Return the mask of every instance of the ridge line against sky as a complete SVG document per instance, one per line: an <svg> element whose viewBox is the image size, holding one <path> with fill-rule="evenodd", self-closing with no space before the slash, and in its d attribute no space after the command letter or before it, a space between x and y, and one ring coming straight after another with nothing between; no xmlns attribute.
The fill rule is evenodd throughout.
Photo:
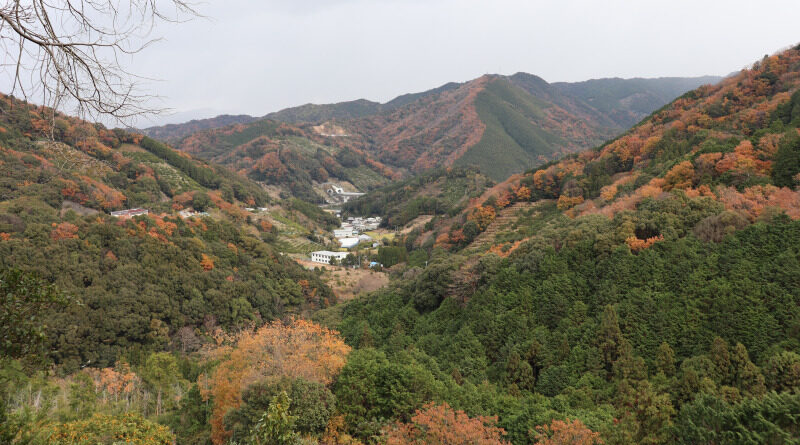
<svg viewBox="0 0 800 445"><path fill-rule="evenodd" d="M136 125L143 127L226 114L246 114L257 116L306 103L335 103L363 98L382 103L403 94L424 91L449 82L463 82L491 73L510 75L519 71L537 75L550 82L570 82L612 77L631 78L722 76L738 71L767 54L771 54L800 41L795 19L800 15L800 3L795 0L674 0L668 3L636 0L562 0L558 2L537 0L275 0L211 0L195 5L204 17L187 23L159 26L154 33L164 38L127 62L132 72L153 80L145 86L161 98L160 105L176 111ZM5 79L0 78L0 87L7 91Z"/></svg>

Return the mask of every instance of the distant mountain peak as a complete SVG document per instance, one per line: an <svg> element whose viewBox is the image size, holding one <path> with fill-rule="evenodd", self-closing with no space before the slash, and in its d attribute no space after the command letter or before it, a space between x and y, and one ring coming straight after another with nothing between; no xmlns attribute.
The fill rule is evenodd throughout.
<svg viewBox="0 0 800 445"><path fill-rule="evenodd" d="M450 82L430 90L402 95L384 103L361 99L330 104L307 104L282 110L257 119L249 116L221 116L180 125L147 129L146 133L173 143L180 148L222 163L234 162L236 171L251 172L276 161L280 151L285 162L305 162L309 172L324 169L326 175L344 179L333 163L328 162L329 170L309 158L309 147L316 147L331 155L344 149L359 156L369 169L384 179L444 166L476 166L493 179L499 180L572 152L596 146L618 134L681 94L716 78L600 79L574 83L550 83L535 74L520 72L512 75L486 74L466 82ZM305 183L303 195L312 200L310 174L298 171L295 179ZM289 134L309 140L305 148L286 138ZM289 160L287 149L304 159ZM282 122L286 125L279 130L271 122ZM230 142L220 143L220 137Z"/></svg>

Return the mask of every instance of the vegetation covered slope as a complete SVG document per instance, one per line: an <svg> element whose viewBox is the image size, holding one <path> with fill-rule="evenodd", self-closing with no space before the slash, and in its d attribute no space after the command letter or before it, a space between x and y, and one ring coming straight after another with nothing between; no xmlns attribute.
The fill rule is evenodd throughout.
<svg viewBox="0 0 800 445"><path fill-rule="evenodd" d="M436 89L413 95L406 95L379 106L374 103L361 119L337 119L352 137L347 141L388 165L417 172L440 166L475 165L496 181L565 154L592 147L628 128L644 116L686 91L719 78L600 80L577 84L549 84L539 77L523 73L510 76L487 76L461 84L448 84ZM315 107L319 110L326 109L332 113L343 104ZM306 119L313 120L324 116L312 113ZM291 109L282 112L291 115Z"/></svg>
<svg viewBox="0 0 800 445"><path fill-rule="evenodd" d="M638 78L626 79L616 78L594 79L581 82L562 82L552 83L553 87L571 96L579 99L605 115L621 128L629 128L646 117L652 112L681 95L702 85L715 84L723 79L717 76L702 76L704 77L686 78L671 77L648 79Z"/></svg>
<svg viewBox="0 0 800 445"><path fill-rule="evenodd" d="M318 123L332 120L337 121L361 118L392 110L415 101L424 97L459 87L457 83L449 83L436 88L418 93L403 94L385 103L380 103L362 99L332 104L307 104L289 108L276 112L267 114L265 118L291 123Z"/></svg>
<svg viewBox="0 0 800 445"><path fill-rule="evenodd" d="M763 60L753 67L714 86L707 86L690 92L663 108L622 136L596 149L572 155L537 170L513 177L491 190L469 210L473 218L483 217L485 227L499 211L515 202L554 200L554 206L570 217L598 215L612 218L627 210L634 210L647 199L663 200L677 193L694 199L707 198L751 221L776 209L784 211L791 217L798 217L795 191L798 170L795 152L797 137L796 105L799 99L795 51L791 50ZM652 229L653 236L668 235Z"/></svg>
<svg viewBox="0 0 800 445"><path fill-rule="evenodd" d="M336 121L351 137L346 140L349 145L368 153L383 163L396 168L418 172L437 167L457 165L473 165L496 181L566 154L595 146L633 125L620 116L637 116L633 110L647 109L648 114L683 92L713 78L655 80L646 82L622 80L623 87L610 92L599 102L603 109L593 107L590 87L570 89L557 87L533 75L519 73L513 76L488 75L462 84L450 84L416 96L402 97L383 105L378 113L358 119ZM686 86L672 96L667 95L682 86Z"/></svg>
<svg viewBox="0 0 800 445"><path fill-rule="evenodd" d="M368 170L384 177L395 177L439 167L473 165L497 181L566 154L595 146L628 128L644 116L686 91L718 78L604 79L572 84L550 84L535 75L520 73L511 76L488 75L465 83L451 83L420 93L402 95L384 104L363 100L324 105L309 104L269 114L263 119L223 127L226 116L177 126L150 129L183 150L225 164L260 181L281 186L297 196L310 200L312 184L328 177L353 183L360 189L369 189L384 183ZM363 159L344 166L341 158L351 154ZM214 126L196 133L199 124ZM191 135L179 141L176 135Z"/></svg>
<svg viewBox="0 0 800 445"><path fill-rule="evenodd" d="M280 111L267 114L265 118L288 123L319 122L323 122L333 120L344 120L364 117L376 114L382 110L382 104L364 99L323 105L309 104L288 108Z"/></svg>
<svg viewBox="0 0 800 445"><path fill-rule="evenodd" d="M387 227L402 227L422 215L452 215L462 212L470 200L480 196L493 182L472 168L442 168L423 173L402 181L398 181L370 192L364 196L346 203L343 207L344 215L371 216L382 216Z"/></svg>
<svg viewBox="0 0 800 445"><path fill-rule="evenodd" d="M486 192L450 227L436 234L436 244L423 245L430 257L426 268L406 268L403 282L393 288L318 314L318 319L339 328L353 349L338 382L360 390L337 392L337 402L356 435L369 430L371 418L408 416L428 399L446 403L471 415L497 415L511 443L536 443L538 426L556 419L577 419L600 434L604 443L792 443L800 432L795 418L800 412L800 343L797 336L800 313L800 175L800 51L800 47L766 58L720 84L687 93L615 141L519 176ZM495 239L507 245L484 254L464 240L467 223L484 231L507 207L532 200L538 203ZM408 368L408 389L398 396L369 375L387 363ZM401 248L418 250L417 244L397 240Z"/></svg>
<svg viewBox="0 0 800 445"><path fill-rule="evenodd" d="M455 163L462 165L478 165L482 172L496 180L502 180L513 174L573 152L599 144L615 135L618 130L602 123L604 118L591 110L570 109L539 99L501 78L491 81L475 99L475 109L485 128L478 143L467 148Z"/></svg>
<svg viewBox="0 0 800 445"><path fill-rule="evenodd" d="M188 333L203 325L235 326L256 320L327 305L333 294L314 276L283 257L261 239L270 239L270 226L257 224L242 207L266 205L268 198L260 186L225 170L178 152L155 140L117 130L112 131L4 96L0 100L0 170L3 178L0 184L0 263L3 268L16 268L35 273L80 303L48 314L50 358L67 371L86 365L107 366L126 354L139 354L173 345L181 328ZM112 217L107 212L143 206L150 214L125 220ZM207 212L210 216L182 219L176 212L184 208Z"/></svg>
<svg viewBox="0 0 800 445"><path fill-rule="evenodd" d="M243 124L255 121L258 118L247 115L220 115L215 117L206 119L197 119L178 124L168 124L160 126L154 126L141 130L142 133L148 136L171 144L175 144L185 137L195 132L237 124Z"/></svg>
<svg viewBox="0 0 800 445"><path fill-rule="evenodd" d="M362 190L374 188L395 177L395 172L356 149L349 149L345 143L340 143L341 138L321 136L318 132L324 132L326 128L307 125L300 127L265 119L248 124L236 125L195 133L183 139L175 146L180 150L224 165L255 181L280 187L290 195L311 202L322 202L322 191L314 189L316 185L331 181L338 182L346 181Z"/></svg>

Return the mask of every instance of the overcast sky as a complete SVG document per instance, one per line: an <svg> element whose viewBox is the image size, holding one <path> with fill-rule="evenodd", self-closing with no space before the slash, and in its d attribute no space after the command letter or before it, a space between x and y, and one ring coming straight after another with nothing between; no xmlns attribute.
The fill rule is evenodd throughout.
<svg viewBox="0 0 800 445"><path fill-rule="evenodd" d="M307 102L326 103L363 98L382 102L404 93L422 91L450 81L465 81L487 73L511 74L520 71L536 74L549 81L575 81L604 77L641 77L723 75L740 69L764 55L800 41L800 0L601 0L209 0L197 9L209 18L182 24L161 26L155 31L166 38L134 59L133 71L160 81L150 85L177 114L157 119L157 123L229 113L263 114Z"/></svg>

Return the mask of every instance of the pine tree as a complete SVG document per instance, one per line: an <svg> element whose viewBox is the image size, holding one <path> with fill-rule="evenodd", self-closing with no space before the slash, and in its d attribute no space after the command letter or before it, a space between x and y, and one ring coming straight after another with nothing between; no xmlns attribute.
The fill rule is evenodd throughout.
<svg viewBox="0 0 800 445"><path fill-rule="evenodd" d="M658 371L662 372L665 376L670 377L675 376L675 355L673 350L668 343L662 342L658 349L656 360L656 364Z"/></svg>

